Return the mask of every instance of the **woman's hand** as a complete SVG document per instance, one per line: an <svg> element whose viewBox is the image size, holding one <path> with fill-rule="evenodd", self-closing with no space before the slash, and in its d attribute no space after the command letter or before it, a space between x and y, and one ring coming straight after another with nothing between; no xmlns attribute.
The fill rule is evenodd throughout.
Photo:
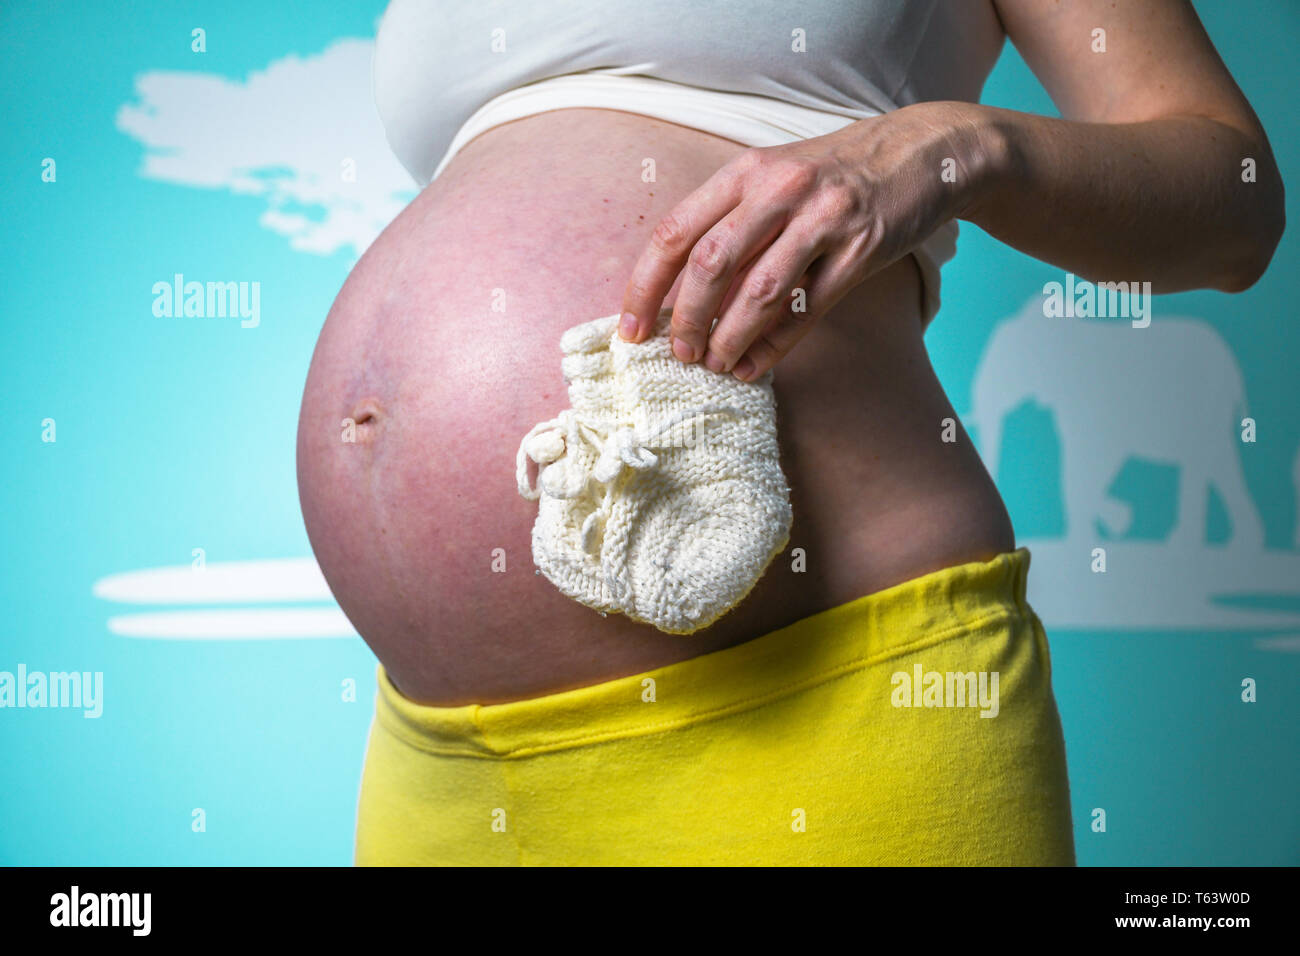
<svg viewBox="0 0 1300 956"><path fill-rule="evenodd" d="M989 163L975 123L961 103L923 103L854 123L835 133L783 146L749 149L724 166L659 222L626 287L620 333L624 339L639 341L649 334L662 303L680 272L682 278L671 322L674 355L686 362L701 360L710 369L750 381L768 370L804 336L813 323L866 278L909 253L945 222L963 213Z"/></svg>

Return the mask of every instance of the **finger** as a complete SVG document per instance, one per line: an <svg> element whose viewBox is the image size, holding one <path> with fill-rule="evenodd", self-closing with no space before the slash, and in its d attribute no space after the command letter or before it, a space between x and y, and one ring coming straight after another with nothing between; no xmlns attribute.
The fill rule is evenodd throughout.
<svg viewBox="0 0 1300 956"><path fill-rule="evenodd" d="M619 329L621 337L633 341L640 341L651 333L663 302L683 268L694 245L708 230L740 202L741 194L738 179L724 168L675 206L655 227L648 243L640 255L625 290Z"/></svg>
<svg viewBox="0 0 1300 956"><path fill-rule="evenodd" d="M725 315L730 308L732 303L744 287L747 276L760 259L755 257L738 271L718 310L718 316Z"/></svg>
<svg viewBox="0 0 1300 956"><path fill-rule="evenodd" d="M789 214L781 207L768 203L741 202L699 240L689 254L673 309L671 328L674 354L683 361L692 362L703 357L710 340L710 332L723 300L737 273L745 265L764 254L763 250L778 236Z"/></svg>
<svg viewBox="0 0 1300 956"><path fill-rule="evenodd" d="M810 330L816 317L824 315L839 297L832 291L847 282L848 278L843 272L827 264L825 259L818 259L795 285L793 290L801 290L803 295L789 295L780 312L754 341L733 368L733 374L743 381L753 381L774 367Z"/></svg>
<svg viewBox="0 0 1300 956"><path fill-rule="evenodd" d="M748 270L737 294L733 296L727 309L720 317L708 340L705 363L712 371L729 372L757 339L786 307L792 291L822 250L822 240L809 230L793 226L781 234Z"/></svg>

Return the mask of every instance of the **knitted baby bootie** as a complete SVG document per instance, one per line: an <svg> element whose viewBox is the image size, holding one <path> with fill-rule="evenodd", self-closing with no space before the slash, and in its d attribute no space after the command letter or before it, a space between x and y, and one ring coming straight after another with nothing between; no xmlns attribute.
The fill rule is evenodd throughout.
<svg viewBox="0 0 1300 956"><path fill-rule="evenodd" d="M540 501L531 539L534 559L541 572L565 594L602 612L616 611L669 632L686 634L706 627L741 601L788 542L791 519L788 486L780 467L771 372L750 383L675 359L669 349L670 309L660 312L652 337L639 344L626 342L616 332L618 315L608 316L568 329L560 340L571 408L532 428L521 443L516 461L519 494ZM536 489L527 482L528 459L540 465Z"/></svg>

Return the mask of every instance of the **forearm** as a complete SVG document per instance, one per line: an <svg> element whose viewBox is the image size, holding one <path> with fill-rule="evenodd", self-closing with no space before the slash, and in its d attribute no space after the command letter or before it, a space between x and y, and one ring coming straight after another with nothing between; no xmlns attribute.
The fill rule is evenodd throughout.
<svg viewBox="0 0 1300 956"><path fill-rule="evenodd" d="M1155 293L1201 288L1240 291L1257 281L1271 258L1284 227L1283 185L1266 139L1205 117L1177 117L1123 124L1075 122L971 104L941 104L953 111L954 148L963 154L958 167L969 174L959 186L958 217L973 222L1007 244L1086 279L1098 281L1149 280ZM1243 160L1254 160L1254 181L1243 181Z"/></svg>

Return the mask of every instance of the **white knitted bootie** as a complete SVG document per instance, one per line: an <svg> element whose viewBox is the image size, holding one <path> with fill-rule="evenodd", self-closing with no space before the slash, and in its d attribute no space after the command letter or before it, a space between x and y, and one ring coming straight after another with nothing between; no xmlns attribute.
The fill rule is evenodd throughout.
<svg viewBox="0 0 1300 956"><path fill-rule="evenodd" d="M522 497L541 500L531 539L534 559L541 572L565 594L602 612L617 611L671 633L690 633L707 626L740 602L788 541L791 519L788 486L780 467L771 372L750 383L675 359L669 349L670 309L661 311L653 336L640 344L627 343L617 333L617 314L569 328L561 338L562 366L572 407L533 428L522 440L517 458L517 483ZM528 484L528 459L539 463L537 489Z"/></svg>

